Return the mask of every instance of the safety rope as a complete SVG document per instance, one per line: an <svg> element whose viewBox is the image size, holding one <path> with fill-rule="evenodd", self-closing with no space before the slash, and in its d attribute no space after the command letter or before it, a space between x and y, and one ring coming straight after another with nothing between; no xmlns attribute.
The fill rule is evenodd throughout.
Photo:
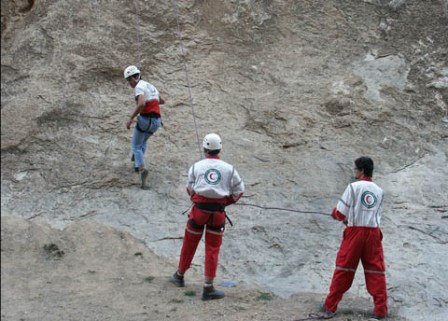
<svg viewBox="0 0 448 321"><path fill-rule="evenodd" d="M254 204L242 203L236 203L233 205L242 206L248 206L255 207L267 210L276 210L293 212L309 214L315 214L320 215L331 216L331 214L321 212L313 211L305 211L293 209L278 207L272 207L262 206Z"/></svg>
<svg viewBox="0 0 448 321"><path fill-rule="evenodd" d="M181 50L181 54L184 59L184 69L187 83L188 87L189 97L189 101L192 112L193 120L195 128L196 135L199 153L201 159L203 156L200 144L198 130L195 113L192 95L191 90L191 84L188 70L184 52L184 47L181 34L181 30L179 21L179 17L177 7L177 0L172 1L173 6L173 10L176 18L177 30L177 34ZM321 215L330 216L330 214L321 212L311 211L304 211L292 209L277 207L270 207L244 203L236 203L236 205L243 206L250 206L259 208L267 210L276 210L293 212L309 214L316 214ZM193 204L191 204L189 208L182 213L182 215L189 211Z"/></svg>
<svg viewBox="0 0 448 321"><path fill-rule="evenodd" d="M173 10L176 18L177 30L177 34L181 50L181 56L183 57L185 76L186 74L186 79L188 87L189 97L189 103L191 108L193 120L195 128L198 147L199 154L201 159L203 158L203 154L201 150L200 142L199 137L198 130L192 96L190 79L184 52L184 47L182 39L178 13L177 8L177 4L176 0L172 0L173 6Z"/></svg>
<svg viewBox="0 0 448 321"><path fill-rule="evenodd" d="M292 320L295 321L299 321L316 320L327 320L332 318L336 315L334 314L329 314L331 315L316 313L310 313L307 318Z"/></svg>
<svg viewBox="0 0 448 321"><path fill-rule="evenodd" d="M143 67L139 64L141 64L141 42L139 28L139 18L140 14L138 6L136 0L133 1L135 12L135 22L137 38L137 55L138 67L140 68Z"/></svg>
<svg viewBox="0 0 448 321"><path fill-rule="evenodd" d="M331 214L315 211L305 211L294 209L278 207L272 207L262 206L254 204L244 203L236 203L233 205L242 206L248 206L260 208L266 210L273 210L286 211L299 213L310 214L314 214L327 216L331 216ZM189 211L194 204L193 202L188 209L181 213L183 215Z"/></svg>

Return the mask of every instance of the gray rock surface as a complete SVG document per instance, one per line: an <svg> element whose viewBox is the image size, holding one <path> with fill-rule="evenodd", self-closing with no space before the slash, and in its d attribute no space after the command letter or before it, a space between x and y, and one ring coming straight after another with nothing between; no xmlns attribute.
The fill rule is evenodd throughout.
<svg viewBox="0 0 448 321"><path fill-rule="evenodd" d="M1 214L18 216L31 220L40 216L59 229L82 220L93 220L131 233L160 255L175 259L179 255L181 240L165 239L182 236L186 217L179 215L190 206L184 190L187 168L200 157L197 138L215 130L224 139L223 158L236 166L248 186L242 203L329 213L351 177L354 158L368 154L376 161L375 180L384 188L387 198L383 227L390 305L410 320L445 320L448 303L446 271L448 232L448 111L447 65L448 31L446 1L244 1L59 1L2 1L1 92ZM219 269L220 277L256 284L284 297L304 291L325 294L329 285L343 227L324 215L298 213L239 205L228 209L235 226L227 228ZM131 133L124 126L134 106L132 91L122 77L123 67L136 63L142 70L143 78L156 85L168 102L162 108L164 127L150 140L148 158L151 190L140 190L129 158ZM368 298L360 270L350 293ZM201 248L194 263L201 267L203 259Z"/></svg>

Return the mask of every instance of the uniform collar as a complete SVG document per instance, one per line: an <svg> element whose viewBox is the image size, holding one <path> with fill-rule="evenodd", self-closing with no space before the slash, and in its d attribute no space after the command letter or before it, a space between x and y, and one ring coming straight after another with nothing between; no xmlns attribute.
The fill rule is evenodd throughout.
<svg viewBox="0 0 448 321"><path fill-rule="evenodd" d="M209 159L219 159L221 158L217 155L207 155L206 158Z"/></svg>
<svg viewBox="0 0 448 321"><path fill-rule="evenodd" d="M357 180L362 181L372 181L372 178L370 177L364 177L366 176L363 177Z"/></svg>

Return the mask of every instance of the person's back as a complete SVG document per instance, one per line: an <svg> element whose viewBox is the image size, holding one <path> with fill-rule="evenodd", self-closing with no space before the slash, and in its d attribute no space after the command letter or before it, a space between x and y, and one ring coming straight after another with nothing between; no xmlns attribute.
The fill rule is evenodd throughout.
<svg viewBox="0 0 448 321"><path fill-rule="evenodd" d="M214 199L220 199L232 195L234 192L235 187L238 188L236 195L242 189L235 185L241 180L235 182L235 170L233 166L218 158L206 158L194 164L191 169L191 173L189 173L189 187L194 188L195 193L207 198Z"/></svg>
<svg viewBox="0 0 448 321"><path fill-rule="evenodd" d="M222 147L221 138L216 134L212 133L205 136L203 142L203 148L206 158L197 162L188 169L187 191L194 205L189 214L183 241L178 268L170 280L174 284L179 287L184 287L184 274L189 269L205 228L205 248L204 285L202 299L207 300L221 299L225 296L224 292L215 289L213 283L218 265L218 259L227 216L225 210L226 206L233 204L240 199L244 191L244 184L238 173L233 166L219 159L219 154Z"/></svg>
<svg viewBox="0 0 448 321"><path fill-rule="evenodd" d="M145 104L144 108L140 112L141 115L148 115L153 113L160 117L161 114L160 109L159 100L160 102L160 96L159 92L155 86L148 82L142 79L140 79L135 88L135 96L143 95L144 97Z"/></svg>
<svg viewBox="0 0 448 321"><path fill-rule="evenodd" d="M347 226L357 226L370 227L374 228L379 227L383 208L383 190L378 185L371 181L367 180L360 180L353 183L349 184L346 191L343 195L341 199L351 205L347 217ZM337 207L338 210L342 211Z"/></svg>
<svg viewBox="0 0 448 321"><path fill-rule="evenodd" d="M383 191L377 184L373 183L372 178L374 166L372 158L367 157L356 158L354 171L357 182L349 184L332 212L332 216L335 220L342 221L346 226L340 248L336 258L336 267L334 271L329 293L321 308L328 317L333 316L345 292L351 287L359 262L361 261L364 269L367 291L372 295L374 302L374 308L373 315L377 318L384 318L387 314L387 292L385 274L385 265L382 244L382 233L379 226L383 207Z"/></svg>

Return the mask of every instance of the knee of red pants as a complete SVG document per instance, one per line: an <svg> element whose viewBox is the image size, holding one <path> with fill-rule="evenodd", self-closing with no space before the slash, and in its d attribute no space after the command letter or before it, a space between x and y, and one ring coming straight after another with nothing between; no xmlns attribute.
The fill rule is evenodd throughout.
<svg viewBox="0 0 448 321"><path fill-rule="evenodd" d="M220 249L222 242L223 232L220 232L207 229L205 237L205 266L204 275L207 277L215 277L218 264L219 255Z"/></svg>
<svg viewBox="0 0 448 321"><path fill-rule="evenodd" d="M188 223L184 235L183 245L182 246L179 264L179 271L185 272L190 266L196 251L198 245L202 237L203 229L198 229L192 228Z"/></svg>
<svg viewBox="0 0 448 321"><path fill-rule="evenodd" d="M199 241L202 237L203 231L204 229L192 227L188 221L185 231L184 238L184 239L191 240Z"/></svg>

